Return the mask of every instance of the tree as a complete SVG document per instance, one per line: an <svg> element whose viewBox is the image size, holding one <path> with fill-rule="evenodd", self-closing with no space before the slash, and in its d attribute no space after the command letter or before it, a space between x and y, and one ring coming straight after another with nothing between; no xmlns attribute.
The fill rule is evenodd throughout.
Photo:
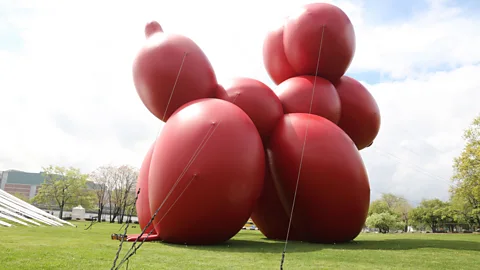
<svg viewBox="0 0 480 270"><path fill-rule="evenodd" d="M454 232L457 224L457 218L455 214L452 209L451 203L449 202L444 202L444 206L439 209L437 213L440 215L440 223L443 227L447 227L450 232Z"/></svg>
<svg viewBox="0 0 480 270"><path fill-rule="evenodd" d="M372 202L369 211L369 215L376 214L384 213L388 213L392 215L397 217L398 221L402 223L403 230L406 232L408 230L409 222L409 214L412 209L412 207L405 198L389 193L385 193L387 194L382 194L381 198Z"/></svg>
<svg viewBox="0 0 480 270"><path fill-rule="evenodd" d="M413 209L411 213L411 219L420 224L425 224L429 226L432 230L432 232L437 232L441 226L445 226L445 223L452 222L453 220L450 210L450 206L448 202L444 202L438 199L432 199L428 200L422 200L419 206Z"/></svg>
<svg viewBox="0 0 480 270"><path fill-rule="evenodd" d="M85 199L85 195L87 175L81 173L79 169L73 168L68 168L50 165L52 166L43 169L44 184L42 184L38 194L34 197L34 201L40 203L55 204L60 208L59 218L63 218L64 208L78 204Z"/></svg>
<svg viewBox="0 0 480 270"><path fill-rule="evenodd" d="M79 197L75 200L76 202L76 204L80 205L87 210L93 210L95 209L96 201L96 195L94 191L89 189L87 184L87 187L79 191Z"/></svg>
<svg viewBox="0 0 480 270"><path fill-rule="evenodd" d="M397 214L399 217L403 225L403 231L406 232L408 231L410 213L413 208L404 197L397 197L397 201L396 199L394 206L393 204L393 212Z"/></svg>
<svg viewBox="0 0 480 270"><path fill-rule="evenodd" d="M393 214L393 213L386 202L384 200L380 199L374 201L370 204L369 211L369 215L376 214L386 213Z"/></svg>
<svg viewBox="0 0 480 270"><path fill-rule="evenodd" d="M375 213L369 216L366 221L366 225L371 228L375 228L379 229L380 233L388 233L392 227L394 227L397 223L397 217L387 212L382 212L384 213Z"/></svg>
<svg viewBox="0 0 480 270"><path fill-rule="evenodd" d="M123 223L127 208L131 203L133 206L132 197L135 198L135 187L138 176L138 170L130 166L125 165L117 167L110 166L105 169L106 184L106 197L109 206L110 222L113 223L117 219L118 223Z"/></svg>
<svg viewBox="0 0 480 270"><path fill-rule="evenodd" d="M115 167L109 166L103 166L98 168L93 172L91 173L90 178L93 182L92 187L95 193L96 197L96 202L98 211L97 214L97 220L101 223L103 213L109 194L109 188L113 182L113 178L115 174Z"/></svg>
<svg viewBox="0 0 480 270"><path fill-rule="evenodd" d="M468 229L472 229L474 227L476 223L476 219L475 210L469 202L464 197L461 193L454 193L451 198L451 210L454 216L455 216L455 220L468 226Z"/></svg>
<svg viewBox="0 0 480 270"><path fill-rule="evenodd" d="M129 201L133 203L132 197L135 198L135 187L139 172L134 167L124 165L118 168L119 173L119 177L120 189L122 192L120 200L120 216L117 223L123 223L123 220L127 212L126 212Z"/></svg>
<svg viewBox="0 0 480 270"><path fill-rule="evenodd" d="M456 200L462 199L466 205L459 203L454 205L461 208L456 211L464 211L468 209L468 213L474 221L477 226L480 226L480 114L473 121L470 127L465 130L463 137L466 142L465 146L460 156L454 159L454 174L452 178L453 182L451 189L452 195L458 199Z"/></svg>

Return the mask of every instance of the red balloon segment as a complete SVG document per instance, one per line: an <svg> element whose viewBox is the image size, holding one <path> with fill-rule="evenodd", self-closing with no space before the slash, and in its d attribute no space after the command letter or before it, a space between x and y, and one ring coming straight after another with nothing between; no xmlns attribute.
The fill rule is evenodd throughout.
<svg viewBox="0 0 480 270"><path fill-rule="evenodd" d="M267 164L263 189L261 194L252 213L251 218L260 231L269 239L282 240L286 240L290 213L287 213L280 200L270 172L269 166ZM300 233L293 227L291 227L288 240L301 240Z"/></svg>
<svg viewBox="0 0 480 270"><path fill-rule="evenodd" d="M225 89L222 85L218 85L216 90L216 94L215 97L219 99L227 100L229 99L228 95L225 90Z"/></svg>
<svg viewBox="0 0 480 270"><path fill-rule="evenodd" d="M171 114L181 106L189 102L197 99L215 97L217 86L216 77L212 66L207 57L194 41L184 36L173 34L167 34L160 31L152 34L148 37L146 42L137 55L133 64L133 74L134 84L140 98L150 112L163 121L167 121Z"/></svg>
<svg viewBox="0 0 480 270"><path fill-rule="evenodd" d="M143 230L147 225L150 221L152 216L150 209L149 201L148 180L151 160L153 151L155 143L150 147L144 159L140 169L138 178L136 186L136 194L140 188L140 192L137 199L136 206L137 215L140 227ZM147 234L156 229L154 229L153 222L145 230L146 235ZM152 234L156 234L155 230L153 232Z"/></svg>
<svg viewBox="0 0 480 270"><path fill-rule="evenodd" d="M284 113L311 113L325 118L337 124L341 115L341 106L340 99L333 84L327 80L320 77L310 76L298 76L289 79L280 84L275 90L283 106Z"/></svg>
<svg viewBox="0 0 480 270"><path fill-rule="evenodd" d="M340 78L345 73L353 59L356 44L354 28L348 16L339 8L333 5L324 3L305 4L300 13L288 18L284 27L284 36L283 40L285 49L285 54L288 61L297 73L303 75L316 75L327 79L333 82ZM317 71L317 61L318 63L318 74Z"/></svg>
<svg viewBox="0 0 480 270"><path fill-rule="evenodd" d="M273 81L277 85L286 80L297 75L295 71L288 61L286 57L283 42L283 35L284 29L283 24L282 26L268 33L264 41L263 48L263 60L266 70Z"/></svg>
<svg viewBox="0 0 480 270"><path fill-rule="evenodd" d="M265 84L257 80L249 78L236 78L224 85L228 98L227 100L241 108L252 120L257 128L262 139L266 140L269 136L278 121L283 115L283 111L281 102L272 90Z"/></svg>
<svg viewBox="0 0 480 270"><path fill-rule="evenodd" d="M150 21L152 22L147 23L145 27L144 33L146 38L150 37L152 34L160 32L163 32L163 30L161 26L158 22L154 21Z"/></svg>
<svg viewBox="0 0 480 270"><path fill-rule="evenodd" d="M368 214L370 195L370 189L367 173L361 157L353 142L343 131L330 121L320 116L301 113L286 114L279 123L272 135L269 148L271 161L275 169L275 183L280 191L280 199L287 209L291 210L297 180L305 134L308 130L299 181L292 223L300 230L305 232L307 241L325 243L338 243L352 240L360 233Z"/></svg>
<svg viewBox="0 0 480 270"><path fill-rule="evenodd" d="M335 86L341 101L342 107L342 111L338 126L344 130L355 143L358 149L360 150L371 145L379 132L381 122L381 118L379 108L374 98L368 90L358 81L348 76L343 76Z"/></svg>
<svg viewBox="0 0 480 270"><path fill-rule="evenodd" d="M226 241L235 235L244 225L251 215L254 206L262 190L265 171L265 158L262 141L255 126L249 116L238 107L226 101L212 98L193 101L181 107L165 124L157 140L151 163L149 179L149 188L150 208L152 212L160 209L154 221L154 225L163 241L181 244L214 244Z"/></svg>

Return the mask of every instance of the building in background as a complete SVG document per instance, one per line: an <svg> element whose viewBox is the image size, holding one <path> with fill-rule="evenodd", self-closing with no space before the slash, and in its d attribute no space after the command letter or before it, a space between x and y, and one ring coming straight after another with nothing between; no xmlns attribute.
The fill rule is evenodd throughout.
<svg viewBox="0 0 480 270"><path fill-rule="evenodd" d="M29 199L31 199L37 194L41 184L45 181L41 173L33 173L14 170L8 170L6 171L0 172L0 189L1 189L13 195L17 195L24 196Z"/></svg>

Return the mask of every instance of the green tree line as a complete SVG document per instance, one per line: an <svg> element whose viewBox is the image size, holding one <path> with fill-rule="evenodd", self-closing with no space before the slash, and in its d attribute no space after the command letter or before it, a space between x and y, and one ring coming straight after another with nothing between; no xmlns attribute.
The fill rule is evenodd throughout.
<svg viewBox="0 0 480 270"><path fill-rule="evenodd" d="M120 166L104 166L100 167L90 174L83 174L79 168L55 166L51 165L44 168L42 174L44 181L37 194L30 202L36 205L49 209L55 208L59 210L59 217L64 219L64 213L65 209L70 209L75 206L80 205L87 210L97 212L97 221L101 222L103 214L109 214L109 222L115 222L122 223L129 213L136 215L134 206L135 196L135 188L138 175L138 169L126 165ZM103 212L108 207L108 213ZM22 199L28 201L27 197Z"/></svg>

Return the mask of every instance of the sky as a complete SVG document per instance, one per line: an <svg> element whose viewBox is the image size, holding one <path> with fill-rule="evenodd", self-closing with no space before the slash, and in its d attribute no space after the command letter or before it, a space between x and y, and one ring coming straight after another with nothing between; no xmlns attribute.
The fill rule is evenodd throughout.
<svg viewBox="0 0 480 270"><path fill-rule="evenodd" d="M165 31L188 36L200 46L209 58L221 83L233 77L249 77L257 79L276 89L264 68L262 60L262 45L266 32L275 27L293 10L310 1L289 0L197 1L193 0L120 2L111 0L74 2L58 0L0 0L0 170L15 169L36 172L51 164L77 167L87 173L102 165L128 164L139 167L147 150L158 134L162 125L143 105L134 89L131 68L135 55L144 42L144 24L151 20L158 20ZM347 73L363 83L376 99L381 112L382 126L373 146L360 152L370 175L371 199L377 199L383 193L393 193L406 197L413 205L426 198L448 199L453 157L459 155L464 145L463 131L479 113L480 87L480 34L479 1L417 0L352 0L348 1L330 1L344 10L354 25L357 45L354 59Z"/></svg>

